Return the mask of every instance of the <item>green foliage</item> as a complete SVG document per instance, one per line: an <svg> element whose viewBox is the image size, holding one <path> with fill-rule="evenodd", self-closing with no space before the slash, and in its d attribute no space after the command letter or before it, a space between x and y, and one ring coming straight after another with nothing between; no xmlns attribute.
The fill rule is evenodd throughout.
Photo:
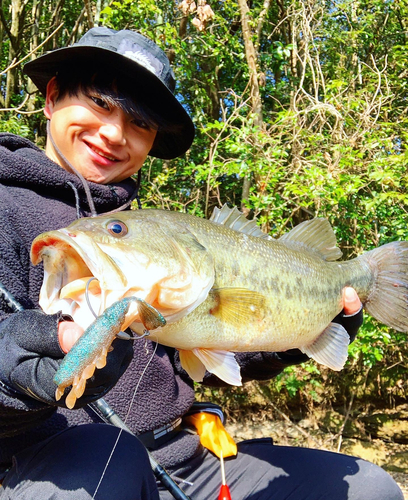
<svg viewBox="0 0 408 500"><path fill-rule="evenodd" d="M27 124L23 121L16 115L12 115L7 119L3 119L0 123L0 132L6 132L11 133L22 136L22 137L31 138L31 131Z"/></svg>
<svg viewBox="0 0 408 500"><path fill-rule="evenodd" d="M373 367L377 362L383 360L389 344L391 342L392 336L388 328L378 323L370 317L366 317L364 325L364 334L358 336L355 342L351 344L349 351L350 359L356 361L361 360L363 365L369 368Z"/></svg>
<svg viewBox="0 0 408 500"><path fill-rule="evenodd" d="M299 367L288 367L281 374L276 377L275 389L279 392L285 390L290 398L294 398L298 393L300 391L307 391L309 395L313 400L318 402L322 400L322 391L323 385L320 377L321 373L316 365L311 363L304 363Z"/></svg>

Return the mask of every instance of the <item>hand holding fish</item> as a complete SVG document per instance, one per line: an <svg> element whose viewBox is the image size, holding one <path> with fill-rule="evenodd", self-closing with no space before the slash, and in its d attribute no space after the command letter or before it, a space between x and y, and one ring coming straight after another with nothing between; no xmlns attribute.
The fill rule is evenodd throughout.
<svg viewBox="0 0 408 500"><path fill-rule="evenodd" d="M58 325L67 324L71 327L75 323L64 321L60 313L48 315L38 310L24 310L12 315L2 322L2 341L7 351L7 363L0 366L2 374L2 382L13 391L27 395L36 400L51 406L60 406L65 407L65 398L56 403L54 378L64 360L64 354L61 349L58 337ZM98 371L93 379L88 382L86 390L77 407L81 407L105 395L117 382L126 369L133 356L133 349L132 342L118 340L114 342L114 348L104 369Z"/></svg>
<svg viewBox="0 0 408 500"><path fill-rule="evenodd" d="M343 311L345 315L352 315L357 313L361 309L362 305L357 293L352 287L346 287L343 291Z"/></svg>

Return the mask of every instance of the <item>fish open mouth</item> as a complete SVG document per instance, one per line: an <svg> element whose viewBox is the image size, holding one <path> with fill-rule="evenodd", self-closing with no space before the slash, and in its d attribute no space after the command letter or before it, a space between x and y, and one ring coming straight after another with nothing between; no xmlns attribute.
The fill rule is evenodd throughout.
<svg viewBox="0 0 408 500"><path fill-rule="evenodd" d="M46 314L51 314L61 311L72 316L76 322L85 328L107 307L124 296L128 288L127 280L119 266L90 237L83 233L77 234L62 229L41 235L34 240L31 250L31 259L34 265L42 261L44 266L44 278L40 294L39 304Z"/></svg>

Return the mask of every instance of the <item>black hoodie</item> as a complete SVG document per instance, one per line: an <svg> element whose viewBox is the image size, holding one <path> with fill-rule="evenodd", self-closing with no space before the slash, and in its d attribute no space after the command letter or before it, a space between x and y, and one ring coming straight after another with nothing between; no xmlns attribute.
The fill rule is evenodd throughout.
<svg viewBox="0 0 408 500"><path fill-rule="evenodd" d="M63 355L57 340L57 325L61 315L45 315L39 310L38 298L43 276L42 266L33 267L29 257L31 242L40 233L67 226L77 218L78 211L83 217L91 214L82 184L79 179L56 164L28 140L9 134L0 134L0 281L28 311L13 313L5 300L0 298L0 465L7 466L13 454L50 436L59 431L76 424L101 421L88 407L72 410L57 407L52 395L56 388L51 379ZM158 428L182 416L188 411L194 400L193 382L180 366L177 351L159 345L153 357L154 344L145 340L133 342L134 357L125 360L123 369L130 363L125 373L113 388L109 380L103 380L93 388L87 389L88 398L80 398L83 404L108 393L105 398L135 433L141 433ZM305 355L296 353L292 356L269 353L239 353L237 358L241 366L243 380L271 378L280 372L284 367L308 359ZM113 185L101 185L88 182L97 213L108 212L125 204L135 192L135 182L129 179ZM181 431L176 437L155 452L156 457L164 467L172 467L190 458L201 451L198 437ZM223 385L215 376L206 375L205 382L210 385ZM107 378L117 379L120 368L116 367L116 373L108 372ZM120 353L121 349L116 348L107 357ZM129 348L130 342L116 340L124 344ZM35 395L29 389L35 387Z"/></svg>

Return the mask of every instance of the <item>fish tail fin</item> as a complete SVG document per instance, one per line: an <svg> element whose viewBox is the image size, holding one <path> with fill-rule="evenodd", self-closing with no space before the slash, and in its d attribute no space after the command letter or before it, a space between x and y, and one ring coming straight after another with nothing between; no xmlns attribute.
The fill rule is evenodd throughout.
<svg viewBox="0 0 408 500"><path fill-rule="evenodd" d="M403 241L399 242L395 242L384 245L361 256L369 265L373 273L374 279L374 283L372 290L364 304L365 308L369 314L379 321L399 331L408 331L408 241Z"/></svg>

